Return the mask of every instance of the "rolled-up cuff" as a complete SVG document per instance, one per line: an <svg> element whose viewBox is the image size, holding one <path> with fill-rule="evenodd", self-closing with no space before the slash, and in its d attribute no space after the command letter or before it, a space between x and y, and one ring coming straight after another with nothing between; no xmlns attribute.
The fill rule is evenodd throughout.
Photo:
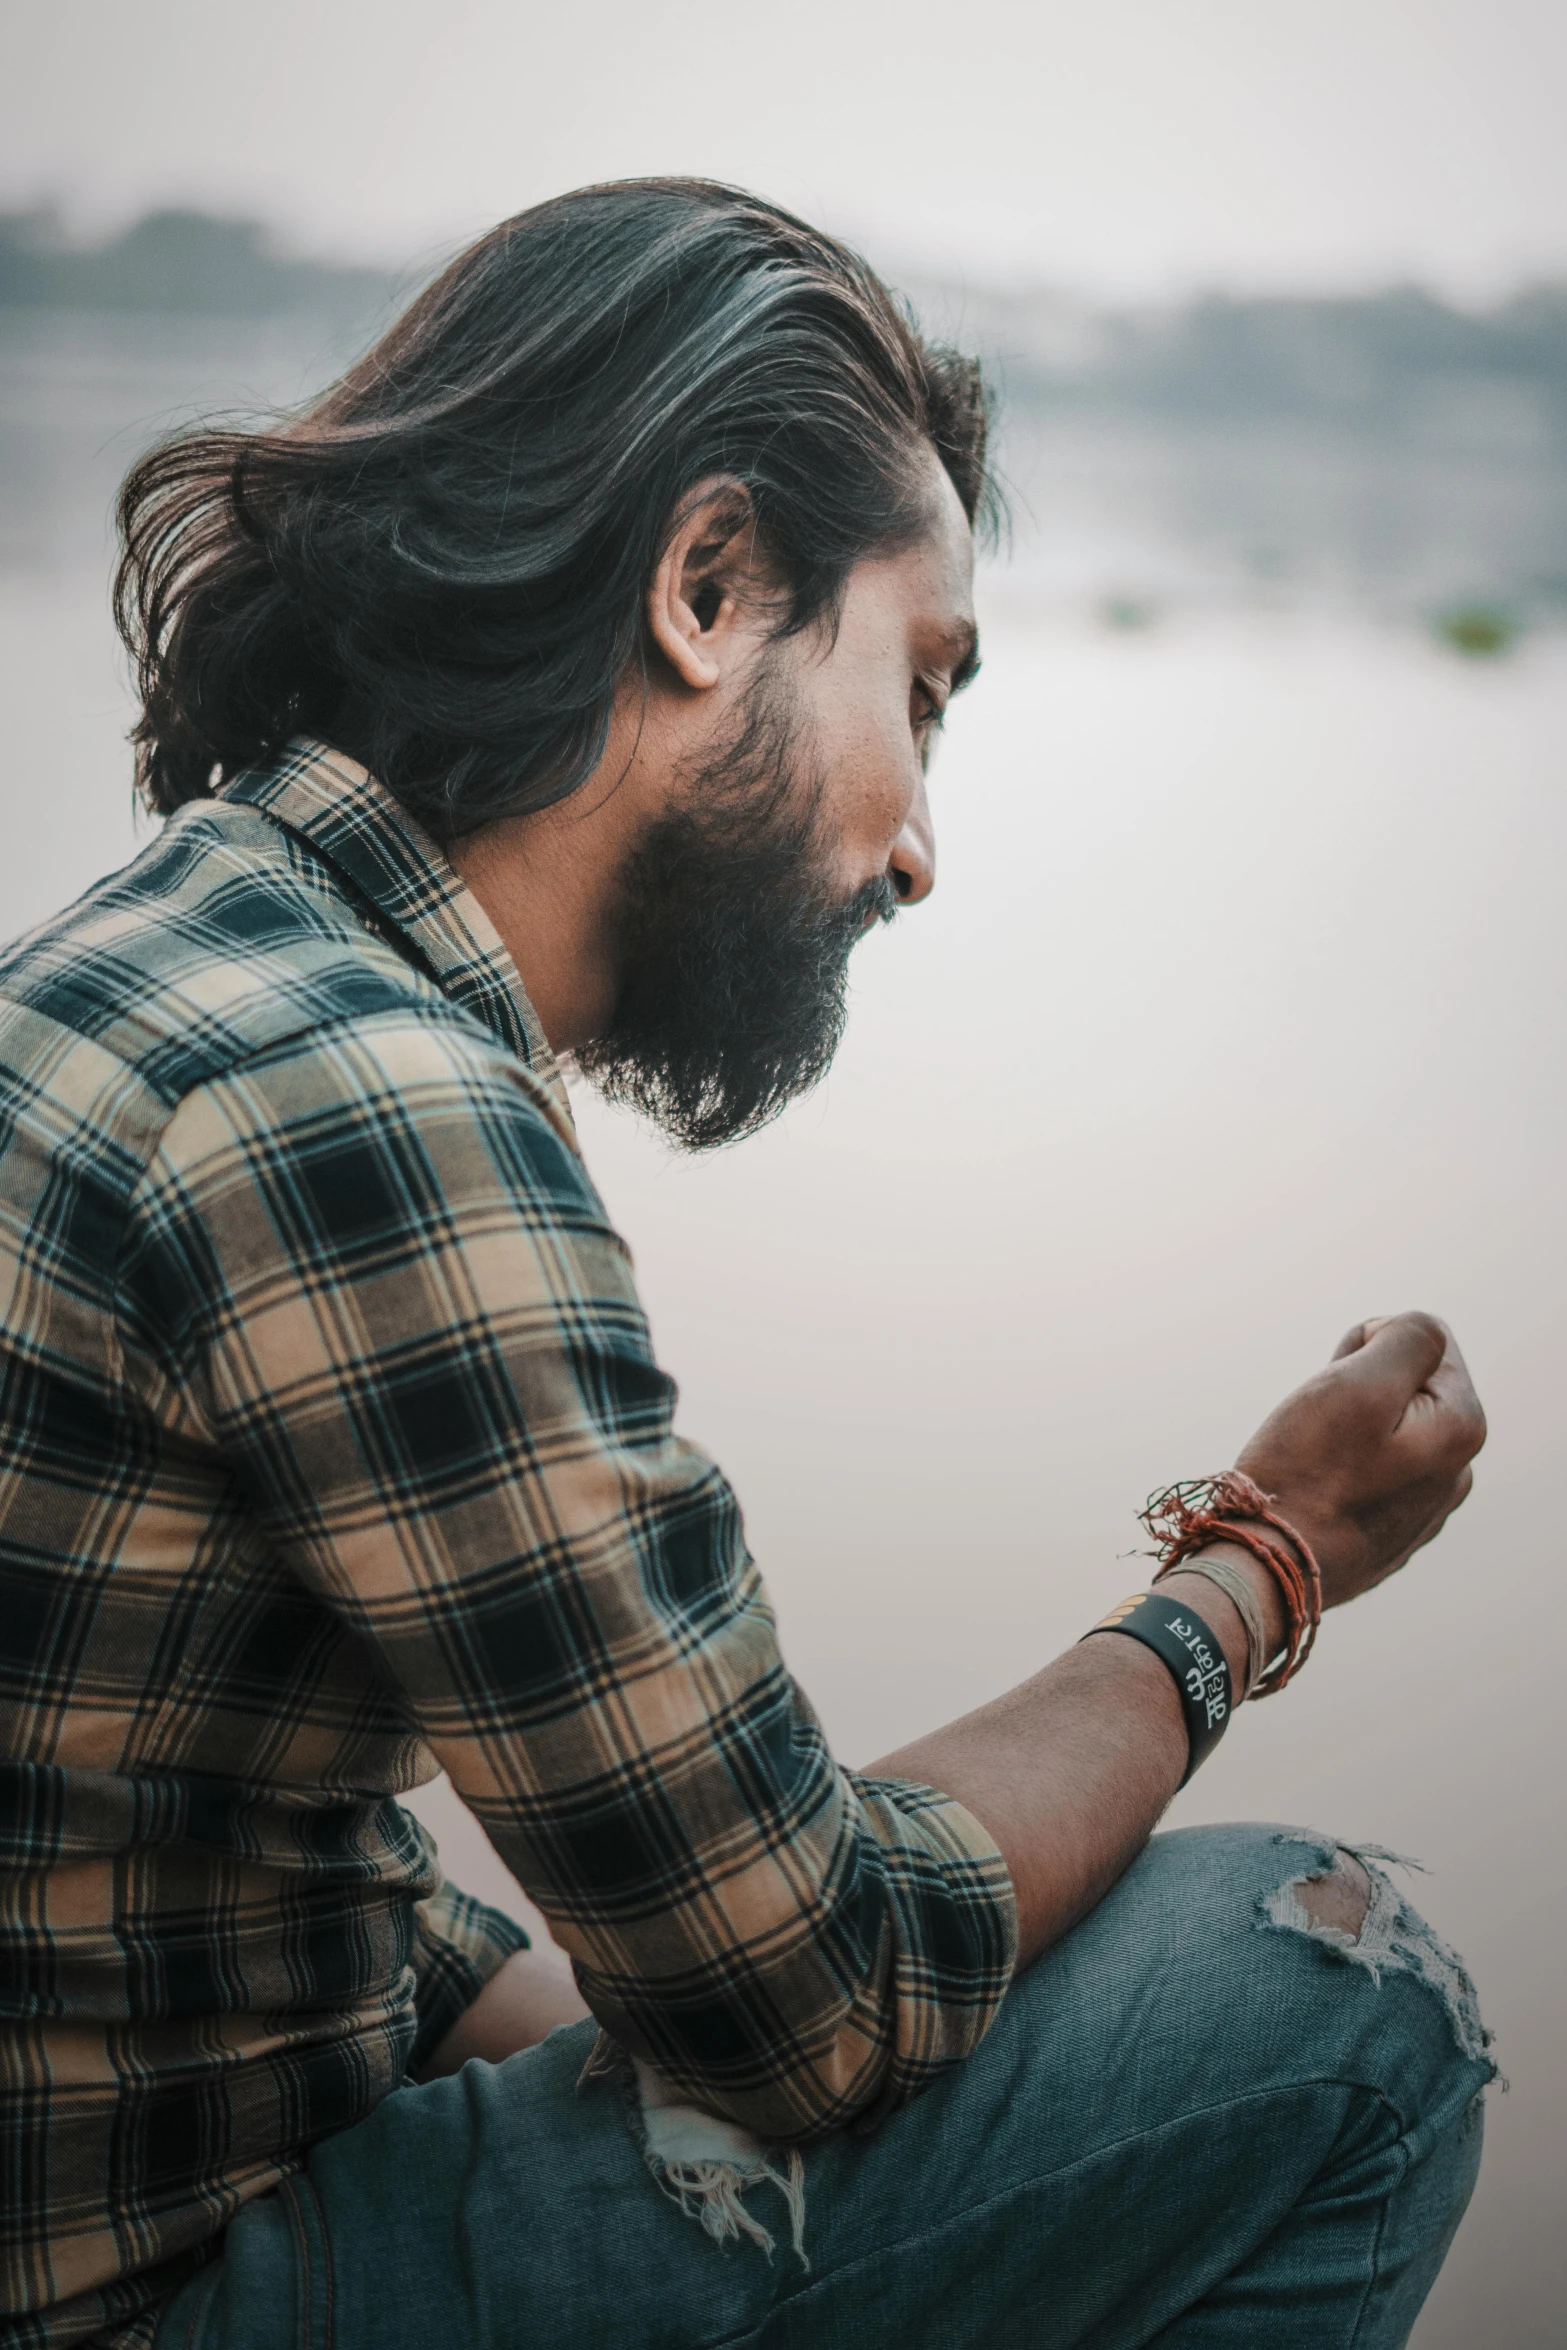
<svg viewBox="0 0 1567 2350"><path fill-rule="evenodd" d="M416 1905L414 1964L417 1979L416 2000L418 2023L409 2069L417 2071L427 2063L449 2031L508 1957L531 1945L525 1930L502 1912L446 1883Z"/></svg>

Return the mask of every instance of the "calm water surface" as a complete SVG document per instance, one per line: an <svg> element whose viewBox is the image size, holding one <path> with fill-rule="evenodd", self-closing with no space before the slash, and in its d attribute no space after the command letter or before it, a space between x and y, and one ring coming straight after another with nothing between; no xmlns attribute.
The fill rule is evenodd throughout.
<svg viewBox="0 0 1567 2350"><path fill-rule="evenodd" d="M1468 669L1399 631L1301 618L1209 617L1119 638L1029 612L993 581L983 682L954 715L934 781L942 873L935 899L860 951L852 1029L830 1084L764 1139L704 1164L683 1163L589 1097L578 1104L588 1160L633 1246L662 1355L681 1380L683 1423L732 1473L779 1610L785 1649L846 1758L859 1761L1007 1686L1068 1641L1135 1580L1133 1510L1151 1485L1227 1461L1261 1414L1363 1314L1428 1304L1455 1322L1492 1414L1475 1497L1434 1552L1325 1630L1315 1667L1284 1701L1246 1715L1174 1816L1301 1821L1416 1854L1430 1869L1419 1898L1475 1969L1513 2089L1492 2099L1488 2159L1477 2202L1417 2337L1421 2350L1560 2343L1567 2043L1561 2016L1564 1549L1558 1491L1567 1287L1562 1239L1567 648L1543 637L1506 665ZM102 555L80 536L0 573L0 648L7 722L0 933L25 927L132 852L124 691L107 625ZM424 1799L458 1878L496 1889L489 1849L439 1787Z"/></svg>

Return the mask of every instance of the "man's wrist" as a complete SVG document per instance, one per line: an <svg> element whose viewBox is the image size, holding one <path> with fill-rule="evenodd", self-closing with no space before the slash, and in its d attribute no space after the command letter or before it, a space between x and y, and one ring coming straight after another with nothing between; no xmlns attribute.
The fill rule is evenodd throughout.
<svg viewBox="0 0 1567 2350"><path fill-rule="evenodd" d="M1243 1573L1261 1613L1266 1635L1266 1656L1271 1659L1284 1647L1288 1629L1287 1613L1274 1575L1243 1545L1219 1541L1206 1545L1188 1561L1159 1578L1158 1589L1174 1594L1205 1619L1224 1648L1237 1698L1248 1689L1249 1645L1245 1623L1235 1602L1216 1584L1192 1570L1204 1559L1221 1560Z"/></svg>

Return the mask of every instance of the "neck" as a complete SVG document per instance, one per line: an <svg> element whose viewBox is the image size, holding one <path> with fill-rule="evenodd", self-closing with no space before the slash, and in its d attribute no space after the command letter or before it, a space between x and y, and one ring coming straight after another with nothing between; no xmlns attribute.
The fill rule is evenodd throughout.
<svg viewBox="0 0 1567 2350"><path fill-rule="evenodd" d="M499 819L451 845L451 862L491 920L513 961L551 1047L557 1054L571 1052L599 1033L613 1012L621 981L615 910L619 876L649 817L649 780L634 737L628 746L621 724L614 723L604 758L592 776L564 801L535 813Z"/></svg>
<svg viewBox="0 0 1567 2350"><path fill-rule="evenodd" d="M551 1047L559 1055L585 1043L608 1019L615 1001L619 973L609 943L607 887L615 869L597 861L566 827L547 827L546 811L534 816L503 819L453 845L448 853L455 868L489 917L510 955Z"/></svg>

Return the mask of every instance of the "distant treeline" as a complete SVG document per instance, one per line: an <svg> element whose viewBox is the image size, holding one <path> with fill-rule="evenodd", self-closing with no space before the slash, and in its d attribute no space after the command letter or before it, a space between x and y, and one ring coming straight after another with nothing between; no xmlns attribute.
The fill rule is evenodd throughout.
<svg viewBox="0 0 1567 2350"><path fill-rule="evenodd" d="M981 335L994 347L1014 398L1042 406L1084 402L1166 418L1313 420L1358 429L1399 427L1417 415L1441 436L1514 439L1567 432L1567 287L1538 287L1486 311L1460 310L1416 287L1335 298L1212 296L1175 309L1086 320L1073 345L1056 332L1043 345L1028 333L1028 304L1016 305L1013 332L993 315Z"/></svg>
<svg viewBox="0 0 1567 2350"><path fill-rule="evenodd" d="M963 292L935 283L913 289L920 310L990 358L1013 413L1087 408L1169 422L1300 422L1359 433L1416 430L1426 441L1532 443L1543 457L1567 436L1567 287L1541 287L1485 312L1462 311L1415 287L1356 297L1210 297L1169 309L1112 313L1041 290ZM166 313L256 319L293 315L328 320L345 335L368 330L415 280L375 269L290 257L261 223L183 210L160 210L96 244L69 238L56 213L38 209L0 215L0 321L24 312Z"/></svg>
<svg viewBox="0 0 1567 2350"><path fill-rule="evenodd" d="M170 313L254 319L301 313L372 317L394 293L397 282L389 271L289 257L261 223L174 209L152 212L118 234L93 243L70 240L53 210L36 209L0 215L0 311L81 311L129 314Z"/></svg>

